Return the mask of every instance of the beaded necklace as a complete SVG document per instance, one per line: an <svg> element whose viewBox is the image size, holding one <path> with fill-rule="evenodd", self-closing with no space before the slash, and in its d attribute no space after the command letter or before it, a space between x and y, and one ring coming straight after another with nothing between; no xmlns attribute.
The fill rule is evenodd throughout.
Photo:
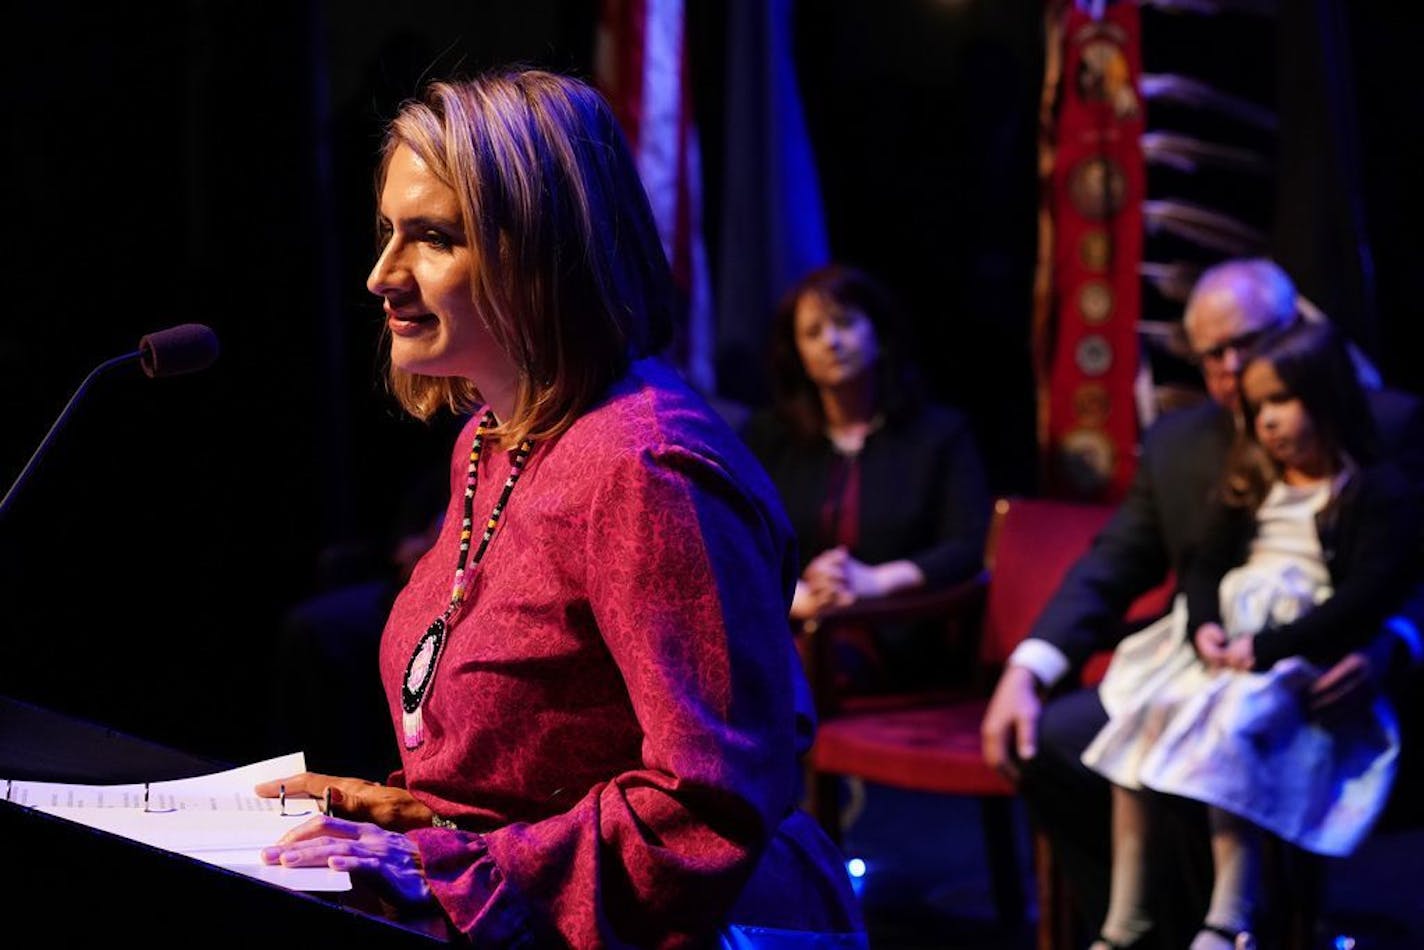
<svg viewBox="0 0 1424 950"><path fill-rule="evenodd" d="M486 411L477 429L470 451L464 496L459 552L449 601L443 613L432 622L413 650L406 669L401 689L403 737L406 749L414 749L424 741L422 709L454 617L463 603L468 589L467 570L471 573L482 560L516 483L533 448L532 440L524 439L516 450L509 475L487 521L480 543L471 562L469 557L473 526L473 505L478 476L478 468L487 428L494 426L495 418L491 411Z"/></svg>

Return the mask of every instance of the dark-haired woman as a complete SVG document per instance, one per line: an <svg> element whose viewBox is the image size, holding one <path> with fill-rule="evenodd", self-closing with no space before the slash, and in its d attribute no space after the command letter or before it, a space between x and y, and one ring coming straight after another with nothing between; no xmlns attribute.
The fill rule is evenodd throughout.
<svg viewBox="0 0 1424 950"><path fill-rule="evenodd" d="M748 421L743 435L776 484L797 536L802 563L791 613L793 620L805 620L830 607L918 588L949 585L973 576L981 567L990 506L985 473L968 419L955 410L927 402L903 347L899 313L885 287L864 270L832 264L807 275L785 297L775 317L771 350L774 404ZM903 688L940 674L933 631L923 627L883 626L838 645L841 686L852 689Z"/></svg>

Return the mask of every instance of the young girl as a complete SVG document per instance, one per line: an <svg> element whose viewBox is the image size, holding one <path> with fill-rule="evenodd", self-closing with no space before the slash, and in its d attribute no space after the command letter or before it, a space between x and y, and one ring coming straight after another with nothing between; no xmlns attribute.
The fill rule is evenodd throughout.
<svg viewBox="0 0 1424 950"><path fill-rule="evenodd" d="M1369 641L1415 575L1421 512L1406 480L1395 468L1375 462L1370 414L1342 344L1328 326L1300 323L1263 341L1243 362L1240 379L1246 415L1202 544L1185 576L1172 614L1121 644L1099 691L1110 720L1083 754L1083 761L1113 782L1113 867L1109 910L1095 949L1131 946L1152 927L1145 895L1150 799L1143 788L1203 801L1208 807L1215 878L1208 912L1191 950L1250 946L1263 829L1313 853L1350 854L1379 816L1393 777L1398 741L1392 713L1383 698L1332 713L1328 723L1310 715L1305 691L1320 669Z"/></svg>

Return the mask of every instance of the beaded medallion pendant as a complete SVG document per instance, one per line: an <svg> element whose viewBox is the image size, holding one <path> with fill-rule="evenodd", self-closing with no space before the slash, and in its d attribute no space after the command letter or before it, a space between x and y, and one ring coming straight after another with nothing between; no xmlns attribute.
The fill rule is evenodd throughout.
<svg viewBox="0 0 1424 950"><path fill-rule="evenodd" d="M515 453L511 468L500 495L487 520L481 540L471 561L470 545L473 534L473 505L478 476L478 467L486 432L496 421L492 412L487 411L482 418L472 443L466 477L459 550L450 599L443 613L433 621L418 641L408 662L401 687L403 740L406 749L416 749L424 740L423 705L428 695L455 616L464 601L468 587L467 577L482 560L516 483L533 448L533 443L527 439L521 442Z"/></svg>

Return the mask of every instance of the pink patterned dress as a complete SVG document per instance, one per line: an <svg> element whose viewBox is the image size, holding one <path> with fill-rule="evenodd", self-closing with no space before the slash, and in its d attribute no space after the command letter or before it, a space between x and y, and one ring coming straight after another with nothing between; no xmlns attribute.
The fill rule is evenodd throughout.
<svg viewBox="0 0 1424 950"><path fill-rule="evenodd" d="M801 754L810 737L795 697L804 695L786 618L796 567L788 526L771 484L736 436L663 362L645 359L555 442L536 445L452 628L423 707L424 741L402 752L402 767L391 779L459 828L412 831L435 895L455 927L473 940L494 945L651 946L706 945L728 924L864 937L840 853L798 807ZM473 420L458 440L451 463L453 497L443 533L394 604L381 644L381 671L397 730L401 722L400 686L413 647L450 596ZM476 539L509 471L510 454L488 448L482 457L474 506Z"/></svg>

